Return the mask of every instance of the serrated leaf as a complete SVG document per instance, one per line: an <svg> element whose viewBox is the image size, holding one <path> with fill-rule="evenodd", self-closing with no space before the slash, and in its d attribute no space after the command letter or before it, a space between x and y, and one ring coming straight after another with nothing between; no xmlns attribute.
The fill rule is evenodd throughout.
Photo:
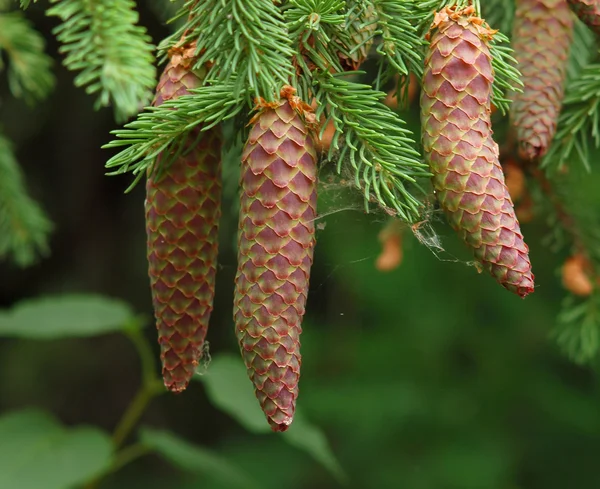
<svg viewBox="0 0 600 489"><path fill-rule="evenodd" d="M8 414L0 418L0 487L19 489L69 489L82 484L108 469L112 461L112 447L110 437L98 429L90 427L81 427L66 429L47 413L35 410L27 410Z"/></svg>
<svg viewBox="0 0 600 489"><path fill-rule="evenodd" d="M36 339L53 339L69 337L84 337L98 335L122 330L135 322L134 312L129 305L122 301L97 295L67 295L63 296L52 296L22 301L9 310L0 312L0 336L6 336Z"/></svg>
<svg viewBox="0 0 600 489"><path fill-rule="evenodd" d="M190 472L201 473L226 487L230 489L256 489L261 486L241 469L216 452L193 444L168 431L143 428L140 434L140 439L143 444L159 453L174 465Z"/></svg>
<svg viewBox="0 0 600 489"><path fill-rule="evenodd" d="M234 418L247 429L254 433L272 433L259 406L241 359L230 355L221 355L212 358L208 373L194 378L202 381L213 404ZM288 431L281 436L289 444L306 452L329 471L342 483L347 479L332 450L323 432L316 426L307 421L297 409L294 422Z"/></svg>

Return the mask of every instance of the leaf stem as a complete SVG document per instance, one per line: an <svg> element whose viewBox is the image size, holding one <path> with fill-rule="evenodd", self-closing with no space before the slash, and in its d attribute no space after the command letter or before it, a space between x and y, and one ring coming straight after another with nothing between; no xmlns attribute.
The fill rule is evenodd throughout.
<svg viewBox="0 0 600 489"><path fill-rule="evenodd" d="M140 327L141 319L137 318L124 328L127 335L131 340L139 355L141 366L142 384L138 391L123 414L114 431L112 437L113 448L116 453L113 463L107 471L101 474L87 484L84 489L96 489L105 476L118 470L125 465L152 450L139 443L135 443L118 451L137 424L151 401L165 390L161 379L157 375L157 365L151 348Z"/></svg>
<svg viewBox="0 0 600 489"><path fill-rule="evenodd" d="M136 425L146 409L150 401L160 393L163 389L162 383L157 379L152 383L146 383L141 387L123 415L116 428L113 434L112 439L115 449L121 447L123 443Z"/></svg>

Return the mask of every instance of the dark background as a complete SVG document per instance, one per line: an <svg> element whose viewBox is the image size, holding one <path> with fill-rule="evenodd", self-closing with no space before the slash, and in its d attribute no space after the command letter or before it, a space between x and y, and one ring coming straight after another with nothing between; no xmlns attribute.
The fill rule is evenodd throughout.
<svg viewBox="0 0 600 489"><path fill-rule="evenodd" d="M548 231L542 218L524 226L538 286L534 295L523 301L500 288L491 278L466 265L471 257L437 215L432 218L445 250L437 256L406 233L403 264L390 274L377 271L374 264L381 247L376 237L388 218L379 214L364 215L359 194L326 184L320 194L321 223L303 336L303 370L299 403L308 418L323 429L355 488L450 489L552 489L600 487L600 394L595 369L577 367L562 355L549 337L563 296L558 269L565 257L553 254L542 242ZM109 131L117 127L109 110L93 111L93 99L72 85L72 76L56 61L57 89L47 101L33 109L12 98L2 80L0 114L3 130L14 142L31 191L55 222L50 258L24 271L5 263L0 264L0 306L7 307L22 299L57 292L96 292L124 299L150 318L152 311L146 270L143 210L144 189L141 185L125 196L129 177L105 177L104 163L112 153L99 148L110 139ZM67 424L94 424L111 431L140 384L138 359L126 337L111 335L92 339L39 342L19 340L0 340L0 413L30 405L48 409ZM164 395L153 402L143 420L144 424L171 429L190 441L219 450L264 482L264 488L337 488L335 480L307 455L283 443L276 435L253 435L211 405L201 383L194 383L184 395ZM237 352L231 315L235 256L236 218L232 201L224 201L216 301L209 334L211 353ZM209 482L184 476L159 459L149 455L108 479L102 486L108 489L212 487ZM156 43L170 32L155 11L143 4L140 22L147 26ZM49 39L48 51L56 55L57 47L49 33L56 20L45 18L40 8L32 8L28 15ZM149 318L146 333L155 346L155 332ZM414 105L409 119L416 121Z"/></svg>

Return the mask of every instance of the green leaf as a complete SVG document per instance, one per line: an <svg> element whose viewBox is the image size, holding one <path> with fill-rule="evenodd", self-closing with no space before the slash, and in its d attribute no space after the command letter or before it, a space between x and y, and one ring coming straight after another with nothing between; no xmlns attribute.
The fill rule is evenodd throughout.
<svg viewBox="0 0 600 489"><path fill-rule="evenodd" d="M190 443L180 438L176 435L168 431L145 428L141 430L141 442L146 446L156 451L169 461L184 470L194 473L201 473L231 489L237 488L250 489L258 488L261 486L241 469L225 458L211 450Z"/></svg>
<svg viewBox="0 0 600 489"><path fill-rule="evenodd" d="M340 464L333 453L325 435L322 430L309 422L300 414L296 413L294 417L294 421L290 428L282 435L286 442L310 454L316 460L324 466L340 483L345 484L348 482L348 478Z"/></svg>
<svg viewBox="0 0 600 489"><path fill-rule="evenodd" d="M122 330L136 323L134 314L130 306L122 301L97 295L66 295L64 296L52 296L23 301L19 303L10 310L0 312L0 336L9 336L34 339L54 339L68 337L85 337L108 333Z"/></svg>
<svg viewBox="0 0 600 489"><path fill-rule="evenodd" d="M254 433L272 433L253 391L252 385L247 376L242 360L232 355L220 355L212 358L208 373L194 378L203 381L210 399L217 407L234 418L247 429ZM288 431L280 436L288 443L306 452L327 469L341 482L345 481L346 477L343 471L331 449L323 432L316 426L307 421L297 409L294 418L294 422Z"/></svg>
<svg viewBox="0 0 600 489"><path fill-rule="evenodd" d="M66 429L48 414L34 410L27 410L8 414L0 418L0 487L19 489L69 489L82 484L100 474L110 466L112 457L112 446L109 436L97 429L89 427Z"/></svg>

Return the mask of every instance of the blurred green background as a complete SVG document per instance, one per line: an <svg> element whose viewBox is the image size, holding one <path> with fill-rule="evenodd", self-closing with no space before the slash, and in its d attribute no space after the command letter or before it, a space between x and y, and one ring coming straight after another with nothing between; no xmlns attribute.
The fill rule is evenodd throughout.
<svg viewBox="0 0 600 489"><path fill-rule="evenodd" d="M351 488L454 489L552 489L600 487L600 390L595 368L579 368L563 356L549 338L564 294L557 269L566 256L556 256L543 241L548 231L542 218L523 226L530 249L538 289L524 301L500 288L491 278L468 265L470 255L436 213L432 218L444 249L436 255L405 232L403 264L386 274L374 268L381 246L376 237L388 220L383 214L364 214L360 196L340 187L325 185L320 196L320 227L302 340L303 366L299 407L303 417L323 432ZM105 177L104 164L109 154L99 149L115 126L110 110L93 112L93 99L72 86L72 76L57 63L58 88L48 101L33 109L11 98L4 80L0 86L0 119L8 136L14 141L32 193L40 200L57 227L51 240L52 256L24 271L5 263L0 264L0 306L7 308L26 298L70 292L92 292L124 300L146 319L144 332L158 357L146 271L142 184L127 196L128 177ZM49 411L67 426L92 425L111 432L140 385L139 358L126 336L115 333L92 337L54 340L0 339L0 416L29 406ZM151 403L142 420L143 426L170 430L189 442L210 449L238 467L265 489L341 488L340 481L313 456L276 434L252 432L235 417L219 409L206 383L196 382L182 395L163 394ZM239 359L231 313L234 274L236 270L234 192L224 202L216 302L208 338L214 359ZM211 469L183 471L152 453L107 476L99 486L108 489L207 489L228 487ZM169 33L159 11L141 1L141 20L157 42ZM35 8L28 15L49 38L49 51L56 54L57 46L48 33L54 24ZM0 445L0 460L11 446L6 437ZM247 391L240 388L239 410L244 410ZM224 381L221 387L235 397L239 393ZM589 190L600 183L596 177L587 181Z"/></svg>

